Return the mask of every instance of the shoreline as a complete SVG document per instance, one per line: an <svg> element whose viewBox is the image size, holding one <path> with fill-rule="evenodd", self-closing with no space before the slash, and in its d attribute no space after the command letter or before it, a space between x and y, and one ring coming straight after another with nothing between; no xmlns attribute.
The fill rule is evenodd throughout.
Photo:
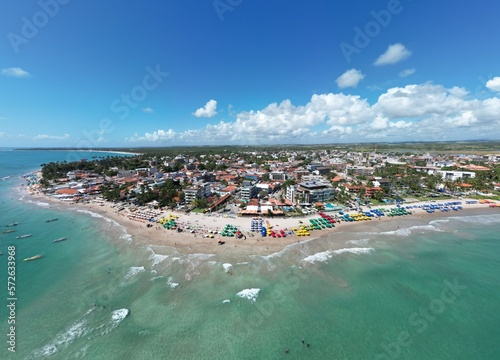
<svg viewBox="0 0 500 360"><path fill-rule="evenodd" d="M144 153L129 152L125 151L105 150L82 149L70 148L60 148L62 149L54 148L45 149L43 148L9 148L13 151L67 151L88 152L109 153L120 154L141 155Z"/></svg>
<svg viewBox="0 0 500 360"><path fill-rule="evenodd" d="M413 214L392 218L387 216L370 218L372 220L336 223L335 227L310 231L310 236L289 235L280 238L262 237L260 232L250 232L251 217L224 216L212 214L208 215L195 213L186 214L182 212L170 211L162 211L164 216L177 216L177 223L185 230L180 232L163 228L160 224L150 222L146 220L132 220L129 216L128 210L118 210L113 203L102 201L98 203L70 203L39 193L30 193L27 188L21 188L28 200L46 202L57 208L79 211L89 211L114 221L125 229L126 233L131 236L131 244L147 248L169 247L172 251L187 254L206 254L236 256L247 256L254 255L267 256L279 253L290 245L313 242L317 239L328 240L334 248L345 244L340 241L336 241L334 234L364 231L379 231L381 226L385 228L388 224L399 221L413 221L417 223L423 220L439 219L473 213L483 209L489 209L489 204L466 204L467 199L462 200L462 210L446 212L439 212L430 214L421 208L411 209ZM318 214L295 218L263 218L265 224L267 220L273 229L287 232L302 225L309 225L309 219L319 218ZM220 232L226 224L236 226L247 239L220 236ZM394 204L375 207L376 209L390 209L396 207ZM212 236L210 232L215 230L219 233L210 238L203 235ZM417 205L429 202L420 202L405 205ZM450 201L436 201L435 204L445 203ZM498 213L494 208L491 213ZM223 246L217 243L223 241Z"/></svg>

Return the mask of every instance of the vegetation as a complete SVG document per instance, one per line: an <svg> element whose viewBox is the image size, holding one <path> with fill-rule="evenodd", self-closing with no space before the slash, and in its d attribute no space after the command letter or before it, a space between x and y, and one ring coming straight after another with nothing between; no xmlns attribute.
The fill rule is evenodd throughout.
<svg viewBox="0 0 500 360"><path fill-rule="evenodd" d="M68 172L78 170L89 171L101 175L111 176L116 175L116 171L108 170L115 167L125 170L131 170L148 166L148 162L144 156L122 157L111 157L109 156L105 158L92 160L91 161L83 160L75 162L51 162L47 164L41 164L43 178L47 180L54 180L66 177Z"/></svg>

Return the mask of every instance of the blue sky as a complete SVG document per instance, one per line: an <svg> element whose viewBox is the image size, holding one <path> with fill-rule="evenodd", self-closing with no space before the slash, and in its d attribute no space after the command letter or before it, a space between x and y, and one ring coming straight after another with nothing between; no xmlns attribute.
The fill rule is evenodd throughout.
<svg viewBox="0 0 500 360"><path fill-rule="evenodd" d="M322 143L380 141L500 139L500 47L497 42L499 2L488 0L472 3L464 0L316 1L282 0L200 0L193 2L183 0L129 1L27 0L22 2L4 1L0 5L0 146L128 147L181 145Z"/></svg>

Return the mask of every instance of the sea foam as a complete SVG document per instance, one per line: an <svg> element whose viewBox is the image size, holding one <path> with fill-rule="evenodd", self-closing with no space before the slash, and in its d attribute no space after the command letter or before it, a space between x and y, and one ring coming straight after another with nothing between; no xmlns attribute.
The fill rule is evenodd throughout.
<svg viewBox="0 0 500 360"><path fill-rule="evenodd" d="M412 226L408 228L404 228L392 231L388 231L380 233L382 235L392 235L405 237L410 236L413 231L442 231L430 224L428 225L424 225Z"/></svg>
<svg viewBox="0 0 500 360"><path fill-rule="evenodd" d="M127 233L126 234L122 234L119 238L119 239L124 240L128 242L132 242L132 235L131 235Z"/></svg>
<svg viewBox="0 0 500 360"><path fill-rule="evenodd" d="M461 222L477 224L482 225L487 225L500 222L500 214L490 214L486 215L482 215L462 216L450 217L449 219L457 220Z"/></svg>
<svg viewBox="0 0 500 360"><path fill-rule="evenodd" d="M346 244L361 245L367 245L370 240L371 239L361 239L357 240L351 240L346 242Z"/></svg>
<svg viewBox="0 0 500 360"><path fill-rule="evenodd" d="M116 325L117 325L127 317L129 313L129 310L125 308L121 308L123 309L119 309L112 312L112 323Z"/></svg>
<svg viewBox="0 0 500 360"><path fill-rule="evenodd" d="M317 253L306 257L302 261L312 264L318 262L326 262L334 255L339 255L347 253L356 254L368 254L374 251L374 249L370 247L355 247L353 248L346 248L334 250L329 250L322 252Z"/></svg>
<svg viewBox="0 0 500 360"><path fill-rule="evenodd" d="M151 252L151 255L149 259L153 261L152 262L151 266L154 266L162 262L169 257L168 255L156 254L152 248L148 247L147 249Z"/></svg>
<svg viewBox="0 0 500 360"><path fill-rule="evenodd" d="M138 274L145 271L145 267L141 266L143 267L130 267L126 274L125 274L124 278L128 280L134 277Z"/></svg>
<svg viewBox="0 0 500 360"><path fill-rule="evenodd" d="M111 315L111 318L110 322L103 324L96 329L94 330L98 330L102 329L100 335L105 335L116 328L129 314L129 310L125 308L121 308L123 309L114 310Z"/></svg>
<svg viewBox="0 0 500 360"><path fill-rule="evenodd" d="M84 319L76 322L64 331L56 335L55 339L38 350L32 355L35 357L46 357L51 356L57 353L62 347L66 347L73 342L78 338L86 335L89 330L87 326L87 321Z"/></svg>
<svg viewBox="0 0 500 360"><path fill-rule="evenodd" d="M361 248L357 247L359 248L346 248L342 249L334 250L334 254L342 254L346 253L359 254L368 254L374 251L374 249L369 247L367 248Z"/></svg>
<svg viewBox="0 0 500 360"><path fill-rule="evenodd" d="M107 222L122 228L124 228L124 227L114 220L102 215L88 210L78 209L75 211L82 213L87 214L94 218L99 218L104 220Z"/></svg>
<svg viewBox="0 0 500 360"><path fill-rule="evenodd" d="M172 278L173 277L169 277L167 281L167 286L168 284L170 288L173 289L177 288L179 285L179 283L174 282Z"/></svg>
<svg viewBox="0 0 500 360"><path fill-rule="evenodd" d="M308 256L302 260L303 262L312 263L310 264L317 262L327 262L332 256L331 251L324 251L326 252L321 252Z"/></svg>
<svg viewBox="0 0 500 360"><path fill-rule="evenodd" d="M250 289L245 289L237 293L236 296L240 297L241 298L245 298L253 302L255 302L258 296L261 289L257 288L248 288Z"/></svg>
<svg viewBox="0 0 500 360"><path fill-rule="evenodd" d="M225 271L226 272L228 273L232 271L233 265L229 263L223 263L222 265Z"/></svg>

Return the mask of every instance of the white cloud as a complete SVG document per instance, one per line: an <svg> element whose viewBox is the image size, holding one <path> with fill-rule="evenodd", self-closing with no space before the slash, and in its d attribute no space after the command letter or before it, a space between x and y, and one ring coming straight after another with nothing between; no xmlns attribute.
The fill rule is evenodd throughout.
<svg viewBox="0 0 500 360"><path fill-rule="evenodd" d="M217 107L217 101L216 101L212 99L207 102L205 106L196 110L193 114L197 117L210 117L208 118L215 116L217 113L216 109Z"/></svg>
<svg viewBox="0 0 500 360"><path fill-rule="evenodd" d="M446 122L455 126L462 127L469 127L475 125L478 121L475 115L472 110L468 110L446 120Z"/></svg>
<svg viewBox="0 0 500 360"><path fill-rule="evenodd" d="M494 77L494 78L487 81L486 86L488 88L495 91L500 92L500 77Z"/></svg>
<svg viewBox="0 0 500 360"><path fill-rule="evenodd" d="M416 72L416 69L414 68L409 68L411 69L406 69L402 71L399 73L399 77L401 77L403 78L411 75Z"/></svg>
<svg viewBox="0 0 500 360"><path fill-rule="evenodd" d="M376 118L373 121L370 126L374 129L377 130L386 129L389 125L389 119L380 114L378 114Z"/></svg>
<svg viewBox="0 0 500 360"><path fill-rule="evenodd" d="M145 107L147 108L142 108L142 110L144 113L148 113L149 114L155 112L153 111L155 110L150 107Z"/></svg>
<svg viewBox="0 0 500 360"><path fill-rule="evenodd" d="M405 128L411 127L413 124L410 122L405 121L401 120L400 121L394 122L390 122L389 125L391 127L400 129Z"/></svg>
<svg viewBox="0 0 500 360"><path fill-rule="evenodd" d="M348 70L341 75L336 79L336 82L339 88L354 87L356 87L361 80L366 76L364 75L363 75L361 71L353 68L353 69Z"/></svg>
<svg viewBox="0 0 500 360"><path fill-rule="evenodd" d="M416 85L408 85L402 88L401 87L391 88L379 97L378 101L374 106L378 111L392 118L408 117L413 118L434 114L444 115L458 111L463 108L466 103L463 98L467 95L467 90L460 88L455 88L447 89L440 85L434 85L431 83Z"/></svg>
<svg viewBox="0 0 500 360"><path fill-rule="evenodd" d="M70 136L69 134L65 134L62 136L52 135L44 134L40 134L36 136L35 135L34 139L39 140L64 140L69 138Z"/></svg>
<svg viewBox="0 0 500 360"><path fill-rule="evenodd" d="M400 43L389 45L387 49L384 53L380 55L374 63L374 65L383 65L394 64L407 58L412 54L404 45Z"/></svg>
<svg viewBox="0 0 500 360"><path fill-rule="evenodd" d="M0 132L0 137L6 136L4 135L7 133L3 132Z"/></svg>
<svg viewBox="0 0 500 360"><path fill-rule="evenodd" d="M164 142L173 139L175 139L177 134L171 129L170 129L166 131L164 130L159 130L155 131L152 133L145 133L145 135L144 136L140 136L136 133L130 138L126 139L127 141L132 142Z"/></svg>
<svg viewBox="0 0 500 360"><path fill-rule="evenodd" d="M289 100L269 104L261 109L239 112L232 121L222 121L207 125L203 128L186 130L177 132L172 129L166 130L159 130L141 135L136 134L127 140L134 142L152 143L161 141L173 144L241 144L302 143L357 142L373 139L387 139L399 141L409 140L422 141L455 140L481 138L492 138L499 139L500 117L500 98L494 97L482 100L471 98L471 94L464 88L456 87L448 88L430 83L424 83L392 88L381 94L376 102L371 104L366 99L356 95L347 95L340 93L314 94L306 104L295 105Z"/></svg>
<svg viewBox="0 0 500 360"><path fill-rule="evenodd" d="M1 74L4 76L17 77L22 78L31 76L32 75L28 72L18 67L13 67L11 68L5 68L1 69Z"/></svg>

